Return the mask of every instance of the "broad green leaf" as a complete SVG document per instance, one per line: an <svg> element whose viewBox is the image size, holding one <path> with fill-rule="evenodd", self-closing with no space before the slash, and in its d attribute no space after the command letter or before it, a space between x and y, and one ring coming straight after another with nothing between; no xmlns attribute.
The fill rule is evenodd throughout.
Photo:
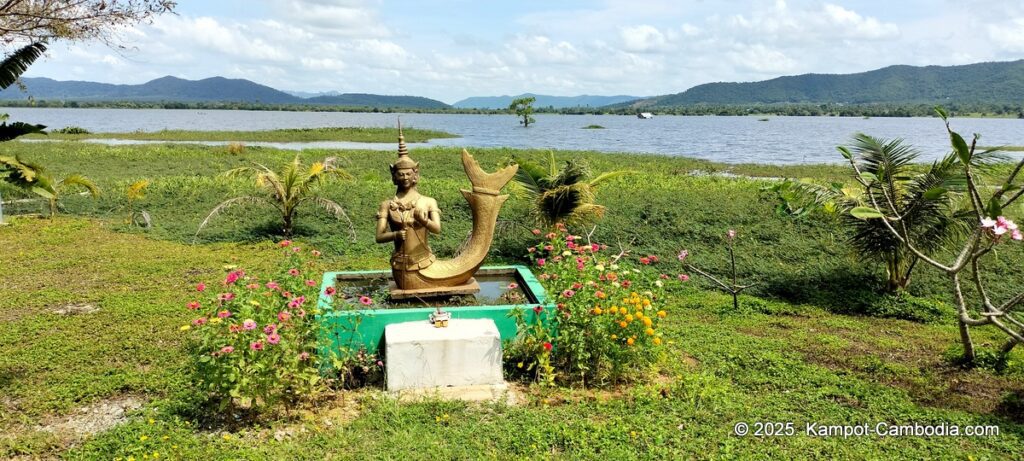
<svg viewBox="0 0 1024 461"><path fill-rule="evenodd" d="M994 197L989 201L988 212L989 217L996 217L1002 215L1002 206L1000 202L1001 201Z"/></svg>
<svg viewBox="0 0 1024 461"><path fill-rule="evenodd" d="M885 216L883 214L873 208L860 206L854 208L850 211L851 215L859 219L873 219L882 218Z"/></svg>
<svg viewBox="0 0 1024 461"><path fill-rule="evenodd" d="M948 114L946 110L942 107L937 105L934 109L937 114L944 120L948 119Z"/></svg>
<svg viewBox="0 0 1024 461"><path fill-rule="evenodd" d="M861 173L860 174L860 178L869 184L877 181L878 179L876 175L872 173L868 172L863 172Z"/></svg>
<svg viewBox="0 0 1024 461"><path fill-rule="evenodd" d="M849 149L844 146L837 146L837 150L848 160L852 160L852 154L849 150Z"/></svg>
<svg viewBox="0 0 1024 461"><path fill-rule="evenodd" d="M927 190L923 195L924 199L929 200L935 200L940 198L948 192L948 190L944 188L940 187L934 187Z"/></svg>
<svg viewBox="0 0 1024 461"><path fill-rule="evenodd" d="M951 143L961 161L965 164L969 164L970 160L970 151L968 145L961 135L955 132L950 132Z"/></svg>

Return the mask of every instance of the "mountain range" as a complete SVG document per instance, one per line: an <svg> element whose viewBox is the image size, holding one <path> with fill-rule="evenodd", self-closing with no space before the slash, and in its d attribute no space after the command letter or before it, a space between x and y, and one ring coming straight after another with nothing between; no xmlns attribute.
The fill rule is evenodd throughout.
<svg viewBox="0 0 1024 461"><path fill-rule="evenodd" d="M517 96L470 97L449 105L437 100L415 96L396 96L338 92L292 94L247 80L216 77L193 81L167 76L137 85L120 85L80 81L59 81L47 78L23 78L24 91L15 84L0 92L0 101L22 101L30 97L38 101L73 101L98 103L123 101L204 103L219 102L289 106L334 106L388 109L448 110L453 109L506 109L514 98L528 96L536 97L534 107L559 109L582 108L616 112L641 111L707 105L816 104L931 104L974 103L1019 107L1024 101L1024 60L1004 62L991 62L954 66L930 66L920 67L897 65L855 74L807 74L781 77L757 82L731 83L721 82L698 85L680 93L640 98L632 96L550 96L529 93Z"/></svg>
<svg viewBox="0 0 1024 461"><path fill-rule="evenodd" d="M808 103L870 104L879 103L904 104L967 103L1006 104L1020 105L1024 100L1024 60L1005 62L989 62L955 66L929 66L921 67L897 65L855 74L808 74L780 77L764 81L743 83L709 83L696 86L680 93L652 97L613 105L617 108L654 109L704 104L721 105Z"/></svg>

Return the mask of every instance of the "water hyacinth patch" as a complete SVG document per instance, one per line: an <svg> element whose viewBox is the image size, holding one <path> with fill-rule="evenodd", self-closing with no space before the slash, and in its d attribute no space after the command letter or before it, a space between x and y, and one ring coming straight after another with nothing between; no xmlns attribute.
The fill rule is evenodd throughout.
<svg viewBox="0 0 1024 461"><path fill-rule="evenodd" d="M317 327L314 321L315 306L306 301L319 295L317 286L306 283L320 274L307 257L312 253L294 245L289 240L278 244L283 249L280 270L268 277L262 277L231 266L218 284L223 288L208 301L192 300L186 306L195 316L188 329L181 329L189 337L194 355L196 387L221 408L242 407L260 410L271 408L278 404L293 406L314 397L321 389L316 349ZM209 282L197 284L195 292L203 293Z"/></svg>

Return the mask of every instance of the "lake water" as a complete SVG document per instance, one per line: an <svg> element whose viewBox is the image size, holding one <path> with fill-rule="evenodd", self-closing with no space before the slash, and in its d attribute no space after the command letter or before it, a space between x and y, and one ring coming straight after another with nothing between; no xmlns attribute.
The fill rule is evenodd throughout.
<svg viewBox="0 0 1024 461"><path fill-rule="evenodd" d="M858 132L885 138L901 137L922 151L922 161L938 158L949 151L948 137L941 120L935 118L767 117L769 121L759 121L759 117L659 116L645 120L630 116L537 114L536 123L524 130L512 115L426 114L400 114L404 126L445 131L461 136L454 139L441 139L415 145L528 148L642 153L691 157L730 163L762 163L785 164L844 162L834 146L848 143L851 136ZM398 114L365 113L197 110L4 108L11 120L44 124L51 128L78 126L96 132L154 131L164 129L207 130L267 130L271 129L340 126L394 127ZM983 134L981 145L1024 145L1024 119L952 119L952 127L967 138L973 133ZM369 148L392 149L386 145L319 142L315 143L265 143L276 147ZM600 125L606 129L582 129L591 124Z"/></svg>

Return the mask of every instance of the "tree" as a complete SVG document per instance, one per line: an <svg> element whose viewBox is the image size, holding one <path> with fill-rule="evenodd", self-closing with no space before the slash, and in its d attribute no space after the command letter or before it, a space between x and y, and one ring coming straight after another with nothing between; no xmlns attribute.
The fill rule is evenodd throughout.
<svg viewBox="0 0 1024 461"><path fill-rule="evenodd" d="M530 123L534 123L535 120L532 116L534 109L532 105L536 99L535 97L525 97L513 99L508 109L512 111L522 119L518 122L525 127L528 127Z"/></svg>
<svg viewBox="0 0 1024 461"><path fill-rule="evenodd" d="M949 277L957 310L957 317L965 361L971 363L977 358L970 332L971 327L993 325L1009 337L1002 349L1003 354L1008 353L1018 344L1024 341L1024 318L1021 307L1024 302L1024 292L1009 297L1002 302L995 302L990 298L982 272L984 268L982 258L994 251L997 245L1024 240L1024 236L1015 223L1001 215L1024 194L1024 188L1015 180L1024 167L1024 159L1019 161L1000 185L992 188L983 187L979 171L992 159L995 149L977 150L978 134L969 145L961 135L950 128L947 112L940 108L935 109L945 123L958 169L963 175L972 223L970 233L958 240L959 250L954 253L952 262L945 262L933 257L922 249L923 239L910 230L905 214L900 209L891 191L878 176L864 171L848 149L840 149L857 174L855 178L864 189L868 202L865 206L854 208L851 212L856 218L877 220L887 231L905 245L908 251L925 263L939 270ZM936 186L923 193L926 200L946 200L950 190L941 186ZM976 299L970 301L965 297L962 277L966 273L976 289Z"/></svg>
<svg viewBox="0 0 1024 461"><path fill-rule="evenodd" d="M115 44L116 31L127 26L151 20L153 16L173 12L177 2L170 0L6 0L0 7L0 43L9 47L22 43L38 43L59 40L97 40L108 45Z"/></svg>
<svg viewBox="0 0 1024 461"><path fill-rule="evenodd" d="M614 171L601 174L592 179L592 171L582 162L575 159L568 160L559 170L553 153L549 151L549 160L546 168L536 163L524 160L516 160L520 167L514 178L516 184L534 200L533 215L540 224L550 226L560 222L568 224L587 222L602 217L606 207L594 203L597 186L609 179L629 173L625 171Z"/></svg>
<svg viewBox="0 0 1024 461"><path fill-rule="evenodd" d="M318 195L320 187L328 177L347 178L351 177L346 171L336 166L337 159L333 157L305 166L297 154L293 161L283 166L279 172L254 162L253 166L236 168L225 172L222 176L231 177L245 176L252 178L257 186L265 194L241 196L229 199L217 205L200 224L194 239L211 219L227 208L242 204L259 204L270 205L278 210L282 219L282 232L287 238L292 235L298 207L304 204L309 203L327 211L339 219L344 219L348 222L351 235L355 239L354 228L343 207L335 202Z"/></svg>

